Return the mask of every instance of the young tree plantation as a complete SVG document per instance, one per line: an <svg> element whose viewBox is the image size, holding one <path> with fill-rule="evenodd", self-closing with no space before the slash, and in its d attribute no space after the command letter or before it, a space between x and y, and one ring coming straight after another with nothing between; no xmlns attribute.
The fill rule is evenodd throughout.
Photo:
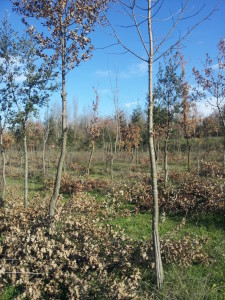
<svg viewBox="0 0 225 300"><path fill-rule="evenodd" d="M181 3L176 1L94 0L8 0L0 3L1 11L7 10L0 18L0 234L0 299L119 299L123 300L140 299L225 299L225 266L225 100L225 65L224 61L225 30L218 22L223 22L224 2L220 1L214 3L188 0Z"/></svg>

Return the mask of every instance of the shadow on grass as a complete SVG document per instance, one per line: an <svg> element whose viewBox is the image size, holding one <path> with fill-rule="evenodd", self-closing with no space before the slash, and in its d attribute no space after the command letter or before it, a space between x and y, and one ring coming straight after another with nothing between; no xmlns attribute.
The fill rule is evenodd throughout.
<svg viewBox="0 0 225 300"><path fill-rule="evenodd" d="M225 231L225 212L224 212L220 214L216 213L218 214L209 213L211 214L195 214L193 215L188 217L188 223L189 223L195 226L203 226L208 229L206 230L215 229L221 229Z"/></svg>

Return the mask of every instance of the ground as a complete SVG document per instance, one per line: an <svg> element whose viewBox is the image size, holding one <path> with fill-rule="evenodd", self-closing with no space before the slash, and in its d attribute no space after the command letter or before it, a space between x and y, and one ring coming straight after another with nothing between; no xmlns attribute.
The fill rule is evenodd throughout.
<svg viewBox="0 0 225 300"><path fill-rule="evenodd" d="M124 156L118 157L114 167L114 182L110 182L110 173L106 169L100 152L95 155L89 178L85 178L85 155L69 153L61 187L60 197L57 204L57 212L54 220L48 217L48 205L52 189L54 169L54 162L49 166L48 173L44 179L41 173L41 161L33 159L30 165L29 194L29 207L25 210L23 206L23 183L21 166L13 160L7 172L7 193L5 207L0 209L1 226L0 251L0 278L1 299L153 299L224 299L225 295L225 217L224 212L225 191L224 180L219 162L202 162L200 170L197 170L197 163L193 155L192 172L186 172L185 158L169 157L169 185L164 189L162 167L159 162L159 181L160 217L159 227L165 280L162 290L157 290L154 279L154 261L152 256L151 213L152 203L150 178L147 153L141 154L139 164L129 165L129 159L124 160Z"/></svg>

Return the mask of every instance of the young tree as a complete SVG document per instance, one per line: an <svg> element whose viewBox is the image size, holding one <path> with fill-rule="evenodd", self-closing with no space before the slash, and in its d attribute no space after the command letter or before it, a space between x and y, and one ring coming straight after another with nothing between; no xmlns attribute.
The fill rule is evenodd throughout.
<svg viewBox="0 0 225 300"><path fill-rule="evenodd" d="M149 0L142 4L138 3L134 0L118 1L123 10L123 15L127 15L130 23L119 27L125 28L134 29L140 42L142 47L138 47L139 52L135 50L134 45L137 43L132 43L130 48L128 43L124 42L119 36L111 22L107 20L117 41L125 50L146 63L148 67L148 135L149 155L151 163L152 192L153 198L153 215L152 226L153 248L155 264L155 270L156 280L158 287L162 287L164 278L160 247L160 242L158 226L159 218L158 191L156 159L155 153L154 138L153 109L154 109L153 88L152 80L153 76L153 63L158 60L171 49L173 49L191 33L202 21L207 19L215 10L215 8L205 17L199 20L176 38L169 39L178 27L181 20L185 19L190 22L191 15L184 15L191 0L186 0L178 12L169 16L164 22L171 21L171 26L167 26L165 34L161 34L162 38L154 37L153 24L153 19L161 10L162 5L164 1L155 1ZM201 9L192 15L197 16ZM146 25L145 29L142 27L145 23Z"/></svg>
<svg viewBox="0 0 225 300"><path fill-rule="evenodd" d="M43 48L51 50L49 53L50 57L50 61L58 61L61 74L62 119L62 136L61 153L59 159L52 198L50 202L49 212L50 216L54 216L56 203L59 193L63 165L65 159L67 139L66 95L66 76L70 70L79 65L81 61L84 61L90 58L93 48L89 34L93 31L95 22L99 21L101 12L107 8L108 0L86 0L82 1L68 0L39 0L37 5L37 0L27 0L21 1L11 0L15 6L15 10L24 16L24 23L28 25L27 20L28 17L34 17L42 20L42 25L48 29L48 33L43 32L36 35ZM33 27L30 27L33 31Z"/></svg>
<svg viewBox="0 0 225 300"><path fill-rule="evenodd" d="M55 90L56 86L51 84L51 80L55 77L45 60L40 62L40 57L37 53L37 42L33 39L33 35L27 34L18 39L18 49L17 58L20 68L20 72L23 76L23 80L22 80L12 87L14 109L11 113L11 123L15 126L20 125L24 144L24 207L28 207L28 158L27 135L29 117L33 114L35 115L40 107L46 102L49 97L51 92Z"/></svg>
<svg viewBox="0 0 225 300"><path fill-rule="evenodd" d="M159 70L157 76L157 83L154 89L153 93L156 105L166 109L166 113L167 111L166 120L164 146L164 186L167 187L168 175L168 165L167 161L168 147L169 136L171 132L172 128L172 123L174 119L175 114L178 112L178 108L182 91L182 81L181 76L177 74L178 65L177 60L177 53L173 56L171 55L168 60L168 56L164 56L164 69L161 63L159 65Z"/></svg>
<svg viewBox="0 0 225 300"><path fill-rule="evenodd" d="M97 91L94 87L95 96L96 96L95 102L94 100L92 104L93 108L93 114L90 122L88 127L88 131L90 139L89 145L90 151L90 155L87 170L87 177L89 177L89 173L92 160L95 148L95 143L96 139L100 136L100 125L98 116L99 100L99 96Z"/></svg>
<svg viewBox="0 0 225 300"><path fill-rule="evenodd" d="M12 100L13 96L12 91L12 87L15 83L15 79L18 75L18 68L16 59L17 53L17 48L15 40L16 38L16 33L11 27L8 20L9 18L7 12L1 21L0 34L0 82L1 80L0 94L1 98L0 103L0 153L2 157L2 180L0 197L2 201L0 202L4 203L5 197L6 181L5 168L6 170L5 148L4 141L3 137L9 117L9 113L11 109L12 105Z"/></svg>
<svg viewBox="0 0 225 300"><path fill-rule="evenodd" d="M153 123L154 121L154 139L155 149L156 165L158 170L158 165L160 158L160 141L164 138L165 134L165 130L167 122L167 111L165 107L161 107L161 104L159 103L155 104L154 105L153 114L154 118Z"/></svg>
<svg viewBox="0 0 225 300"><path fill-rule="evenodd" d="M223 163L224 167L224 176L225 174L225 116L224 112L225 102L225 39L221 39L218 44L218 53L215 59L210 58L209 54L206 55L206 60L204 64L204 70L202 74L193 66L193 72L198 85L204 91L196 90L197 96L199 98L207 99L207 102L213 107L215 107L218 111L223 129L224 135L224 159Z"/></svg>
<svg viewBox="0 0 225 300"><path fill-rule="evenodd" d="M141 141L140 129L138 125L131 122L127 125L129 126L125 126L121 127L122 143L123 147L130 153L131 153L131 159L130 164L132 163L134 158L133 151L134 150L137 156L137 154L138 148Z"/></svg>
<svg viewBox="0 0 225 300"><path fill-rule="evenodd" d="M140 130L140 134L142 142L142 146L146 145L147 143L146 126L147 126L146 121L145 114L140 105L139 103L136 108L133 109L131 116L131 123L132 123L138 126ZM138 149L137 147L136 156L136 164L138 161Z"/></svg>

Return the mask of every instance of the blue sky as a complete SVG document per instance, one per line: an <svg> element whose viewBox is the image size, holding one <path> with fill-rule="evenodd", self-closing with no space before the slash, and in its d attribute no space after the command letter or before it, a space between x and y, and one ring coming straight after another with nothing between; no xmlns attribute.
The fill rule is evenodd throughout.
<svg viewBox="0 0 225 300"><path fill-rule="evenodd" d="M115 74L117 69L119 100L119 107L124 110L129 114L138 103L143 107L145 106L147 87L147 64L140 60L130 54L120 54L125 51L119 46L102 50L98 49L116 42L109 29L98 26L92 36L93 43L96 49L93 53L93 58L85 63L81 63L79 67L70 72L67 79L67 94L69 115L72 116L73 106L73 98L77 99L78 103L79 113L88 113L94 96L93 87L97 88L100 95L100 114L113 116L114 111L114 107L112 91L115 87ZM210 20L205 21L194 30L183 43L184 48L182 50L186 63L187 76L191 84L195 84L191 70L193 66L200 68L207 52L213 57L217 52L217 45L220 38L225 38L225 0L222 0L218 9L210 18ZM141 45L134 28L124 29L116 25L120 24L124 25L131 24L125 13L117 12L117 7L109 10L108 14L108 18L115 28L122 41L140 55L144 57L145 52ZM171 25L172 19L168 17L172 14L175 18L179 14L180 2L176 0L165 0L160 12L155 17L153 23L155 42L158 43L168 30ZM196 16L190 19L183 20L166 44L166 47L176 40L178 35L183 33L189 27L195 23L201 18L208 14L217 1L205 0L191 0L185 16L193 14L206 3L204 9ZM11 4L9 0L0 0L0 10L2 14L7 9L10 14L10 21L15 29L20 32L24 29L20 17L11 11ZM60 107L61 103L60 92L52 98L52 103L53 107ZM208 113L210 108L201 103L198 106L202 113ZM140 26L144 39L147 34L146 27L147 23ZM138 2L144 6L147 0L139 0ZM154 74L156 73L158 63L154 64Z"/></svg>

